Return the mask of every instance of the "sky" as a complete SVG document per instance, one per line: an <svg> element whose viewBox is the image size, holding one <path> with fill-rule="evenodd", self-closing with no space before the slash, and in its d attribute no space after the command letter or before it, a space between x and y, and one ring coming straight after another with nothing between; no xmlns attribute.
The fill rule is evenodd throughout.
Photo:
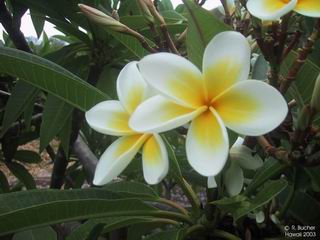
<svg viewBox="0 0 320 240"><path fill-rule="evenodd" d="M21 29L24 34L26 37L31 36L32 36L36 37L36 33L33 26L30 16L29 12L28 12L23 16L21 24ZM55 35L60 34L60 32L53 27L55 26L48 22L46 22L44 28L44 30L49 37ZM207 0L203 7L207 9L212 9L217 6L220 5L220 0ZM182 3L182 0L172 0L174 7ZM2 39L2 33L3 29L1 23L0 25L0 39Z"/></svg>

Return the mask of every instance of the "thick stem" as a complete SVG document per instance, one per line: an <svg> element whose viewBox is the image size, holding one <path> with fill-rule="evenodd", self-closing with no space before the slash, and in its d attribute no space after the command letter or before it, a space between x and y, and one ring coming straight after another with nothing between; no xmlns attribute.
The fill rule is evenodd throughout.
<svg viewBox="0 0 320 240"><path fill-rule="evenodd" d="M213 236L216 237L228 240L241 240L241 239L234 235L228 232L224 232L226 231L216 229L215 231L214 229Z"/></svg>
<svg viewBox="0 0 320 240"><path fill-rule="evenodd" d="M187 216L189 215L189 212L183 207L179 204L175 202L164 198L160 198L158 201L159 203L163 203L177 209L183 214Z"/></svg>
<svg viewBox="0 0 320 240"><path fill-rule="evenodd" d="M16 47L18 49L27 52L32 53L32 52L25 38L23 33L20 30L20 22L21 22L18 18L14 21L12 17L5 4L5 0L0 0L0 21L13 43Z"/></svg>
<svg viewBox="0 0 320 240"><path fill-rule="evenodd" d="M232 25L232 21L231 17L227 3L227 1L225 0L220 0L225 12L225 18L224 20L226 24L231 25Z"/></svg>
<svg viewBox="0 0 320 240"><path fill-rule="evenodd" d="M58 151L54 160L54 164L53 171L51 177L50 188L59 189L60 189L64 182L65 174L68 162L68 160L64 151L62 148L62 146L60 144Z"/></svg>

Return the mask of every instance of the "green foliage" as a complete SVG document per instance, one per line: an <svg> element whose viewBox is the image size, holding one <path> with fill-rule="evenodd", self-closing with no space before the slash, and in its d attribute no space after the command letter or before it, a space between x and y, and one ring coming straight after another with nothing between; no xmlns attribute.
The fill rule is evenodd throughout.
<svg viewBox="0 0 320 240"><path fill-rule="evenodd" d="M320 142L319 131L319 113L308 107L316 79L320 73L320 40L314 39L313 53L308 48L306 61L299 59L309 36L316 30L316 20L292 13L287 27L285 19L271 26L264 25L254 17L237 1L236 10L229 19L216 9L209 11L199 6L203 1L183 0L183 4L175 8L170 0L154 1L160 16L153 16L154 24L144 16L136 0L68 0L6 0L6 6L12 19L11 24L0 18L2 25L19 24L21 14L29 10L38 39L27 38L28 48L14 25L14 34L4 32L0 48L0 233L1 239L26 240L32 239L103 240L111 238L113 232L126 233L126 240L161 240L242 239L249 236L253 239L277 239L283 237L283 226L302 224L311 226L320 224L319 197L320 186L319 163ZM237 30L247 37L253 51L249 78L270 82L274 80L271 73L277 75L275 86L283 84L295 61L302 64L285 95L288 102L292 100L287 118L279 127L261 137L245 137L245 144L252 149L245 154L238 153L248 169L243 169L245 179L243 190L236 196L228 197L224 177L230 163L216 176L217 189L207 189L207 178L198 174L189 164L186 155L186 142L187 128L181 127L161 134L167 150L170 164L168 176L159 184L150 187L143 182L140 152L117 180L97 189L90 185L99 156L113 143L116 137L103 135L92 130L85 122L85 112L101 101L118 98L116 89L119 73L128 62L137 61L152 52L175 52L169 44L174 44L180 55L187 58L201 70L203 53L209 41L219 32ZM87 4L100 10L132 29L132 32L118 32L92 22L79 12L78 3ZM61 189L36 189L39 181L32 170L53 164L50 185ZM63 33L50 38L43 30L46 20ZM266 221L262 224L248 219L260 211L265 213ZM255 154L264 161L262 167L256 169L249 154ZM42 163L40 154L45 148L50 154L51 162ZM236 141L238 134L228 130L230 147ZM34 146L33 140L40 141L39 149L20 148L23 144ZM303 131L297 127L298 115L305 126ZM302 109L308 109L308 119L301 113Z"/></svg>
<svg viewBox="0 0 320 240"><path fill-rule="evenodd" d="M91 189L83 190L67 190L63 191L55 190L36 190L32 191L11 193L0 197L0 219L2 223L0 227L0 235L4 235L10 233L27 229L49 225L61 222L65 222L89 218L93 218L113 216L148 215L156 214L159 210L137 199L119 199L115 193L110 191Z"/></svg>
<svg viewBox="0 0 320 240"><path fill-rule="evenodd" d="M87 110L95 104L108 98L109 97L65 69L54 63L34 55L8 48L0 48L0 65L1 63L0 71L22 79L23 80L33 85L54 95L75 107L76 107L82 110ZM15 68L14 66L19 66L19 68Z"/></svg>
<svg viewBox="0 0 320 240"><path fill-rule="evenodd" d="M57 239L57 235L55 231L50 227L41 227L43 228L31 229L33 230L24 231L14 234L12 240L40 240L44 239L49 240L55 240Z"/></svg>
<svg viewBox="0 0 320 240"><path fill-rule="evenodd" d="M46 102L43 114L42 124L40 130L40 153L47 147L50 142L62 129L67 123L70 116L71 116L73 109L69 104L52 95L49 95Z"/></svg>

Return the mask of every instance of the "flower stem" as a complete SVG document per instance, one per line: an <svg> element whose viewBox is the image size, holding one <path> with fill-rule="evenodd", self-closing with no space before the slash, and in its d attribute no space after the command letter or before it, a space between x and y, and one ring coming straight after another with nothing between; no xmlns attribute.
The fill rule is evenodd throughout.
<svg viewBox="0 0 320 240"><path fill-rule="evenodd" d="M216 237L222 238L228 240L241 240L241 239L234 235L230 233L226 232L225 231L216 229L217 230L214 230L213 236Z"/></svg>
<svg viewBox="0 0 320 240"><path fill-rule="evenodd" d="M169 219L181 221L189 224L192 225L194 224L192 219L188 216L178 213L166 211L162 211L160 210L155 212L151 215L158 217L165 218L169 218Z"/></svg>
<svg viewBox="0 0 320 240"><path fill-rule="evenodd" d="M305 43L303 47L298 50L298 55L291 67L288 74L284 80L282 82L280 86L280 92L284 94L289 88L292 82L294 81L298 74L301 68L304 64L306 61L308 56L312 51L312 49L317 39L319 38L320 34L320 20L318 20L316 24L312 33Z"/></svg>
<svg viewBox="0 0 320 240"><path fill-rule="evenodd" d="M188 216L189 214L189 212L183 207L179 204L175 202L164 198L160 198L158 201L159 203L163 203L168 205L179 210L181 213Z"/></svg>

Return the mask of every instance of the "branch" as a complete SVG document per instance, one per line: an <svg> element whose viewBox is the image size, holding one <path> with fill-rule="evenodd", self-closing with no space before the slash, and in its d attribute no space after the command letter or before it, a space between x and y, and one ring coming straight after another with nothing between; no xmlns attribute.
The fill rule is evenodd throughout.
<svg viewBox="0 0 320 240"><path fill-rule="evenodd" d="M0 0L0 21L12 41L13 42L17 49L27 52L32 53L32 52L25 38L23 33L20 30L20 20L15 19L15 22L11 15L6 6L4 0Z"/></svg>
<svg viewBox="0 0 320 240"><path fill-rule="evenodd" d="M86 174L87 180L89 184L92 184L96 167L98 160L94 153L93 153L80 135L78 135L78 136L72 147L73 152L77 157L81 163Z"/></svg>
<svg viewBox="0 0 320 240"><path fill-rule="evenodd" d="M284 94L289 88L291 84L296 78L301 68L304 64L305 63L308 56L312 51L314 44L319 37L320 33L320 20L318 20L314 29L312 33L305 43L303 47L298 50L298 55L291 67L287 76L283 81L281 84L280 88L280 92Z"/></svg>

